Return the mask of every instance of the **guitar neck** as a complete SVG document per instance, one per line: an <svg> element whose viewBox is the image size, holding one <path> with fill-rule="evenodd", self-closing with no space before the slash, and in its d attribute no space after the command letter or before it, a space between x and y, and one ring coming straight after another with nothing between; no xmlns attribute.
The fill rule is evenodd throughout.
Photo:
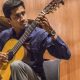
<svg viewBox="0 0 80 80"><path fill-rule="evenodd" d="M11 51L14 52L14 55L22 45L27 39L28 37L36 27L37 26L37 22L36 22L38 18L38 17L30 24L32 25L27 25L26 29L24 33L18 41L16 45L15 45ZM45 12L42 11L38 16L42 15L41 16L47 15L43 13ZM25 26L26 26L26 25L25 24Z"/></svg>

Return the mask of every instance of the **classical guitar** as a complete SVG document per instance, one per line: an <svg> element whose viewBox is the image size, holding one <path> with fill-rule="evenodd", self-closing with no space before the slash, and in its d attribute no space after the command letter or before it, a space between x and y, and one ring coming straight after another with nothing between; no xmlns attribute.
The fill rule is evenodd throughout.
<svg viewBox="0 0 80 80"><path fill-rule="evenodd" d="M3 78L0 80L9 80L11 72L10 69L10 64L14 61L18 60L22 60L24 56L24 51L25 53L24 49L23 45L22 47L23 44L31 33L36 27L37 23L36 22L38 18L38 17L31 23L33 24L29 25L28 24L28 29L27 27L24 33L20 38L19 40L13 39L8 40L4 46L2 52L5 52L8 58L9 62L7 63L3 63L2 67L0 69L0 76ZM44 15L51 13L49 12L54 12L55 11L57 7L59 7L60 4L64 4L64 1L62 0L52 0L40 13L38 16L42 15L40 16L46 16Z"/></svg>

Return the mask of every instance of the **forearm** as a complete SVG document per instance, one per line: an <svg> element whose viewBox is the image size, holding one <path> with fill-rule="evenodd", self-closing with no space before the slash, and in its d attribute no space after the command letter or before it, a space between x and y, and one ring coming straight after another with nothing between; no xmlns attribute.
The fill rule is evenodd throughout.
<svg viewBox="0 0 80 80"><path fill-rule="evenodd" d="M71 54L68 47L67 46L61 39L60 37L56 35L53 39L53 37L50 38L52 38L52 42L53 46L52 44L48 49L48 50L50 53L52 55L58 58L63 59L69 59L71 55Z"/></svg>

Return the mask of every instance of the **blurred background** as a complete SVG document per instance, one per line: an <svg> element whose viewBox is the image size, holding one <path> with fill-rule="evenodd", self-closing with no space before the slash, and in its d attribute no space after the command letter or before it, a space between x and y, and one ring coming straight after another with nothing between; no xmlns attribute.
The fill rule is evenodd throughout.
<svg viewBox="0 0 80 80"><path fill-rule="evenodd" d="M60 80L80 80L80 61L79 63L80 59L80 0L64 0L65 4L66 5L62 6L55 11L54 13L46 15L46 16L48 19L50 23L53 28L61 38L65 41L69 48L70 48L71 54L72 55L70 60L67 61L63 60L61 61L60 66ZM39 13L51 0L24 0L26 7L27 17L31 19L35 19ZM7 20L3 18L2 6L5 0L0 0L0 24L6 26L4 27L10 26L7 24ZM50 56L46 50L44 57L45 58L50 59L54 59L54 57Z"/></svg>

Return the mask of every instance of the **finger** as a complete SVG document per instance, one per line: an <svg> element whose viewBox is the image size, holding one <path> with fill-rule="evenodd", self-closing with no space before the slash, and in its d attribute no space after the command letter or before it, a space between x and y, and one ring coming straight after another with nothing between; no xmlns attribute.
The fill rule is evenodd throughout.
<svg viewBox="0 0 80 80"><path fill-rule="evenodd" d="M44 16L38 16L38 18L40 18L42 20L47 20L48 22L48 19Z"/></svg>
<svg viewBox="0 0 80 80"><path fill-rule="evenodd" d="M9 61L7 59L3 59L3 60L1 61L5 63Z"/></svg>
<svg viewBox="0 0 80 80"><path fill-rule="evenodd" d="M38 19L37 23L41 25L42 25L43 28L45 25L45 27L49 27L50 26L49 22L44 19L40 18L41 19Z"/></svg>
<svg viewBox="0 0 80 80"><path fill-rule="evenodd" d="M5 60L6 58L6 56L2 55L0 56L0 60L4 58Z"/></svg>
<svg viewBox="0 0 80 80"><path fill-rule="evenodd" d="M41 21L37 23L40 24L42 27L45 26L45 23Z"/></svg>
<svg viewBox="0 0 80 80"><path fill-rule="evenodd" d="M1 52L0 51L0 56L6 56L7 53Z"/></svg>
<svg viewBox="0 0 80 80"><path fill-rule="evenodd" d="M41 16L38 16L39 19L42 19L46 17L39 15Z"/></svg>
<svg viewBox="0 0 80 80"><path fill-rule="evenodd" d="M6 58L6 55L4 54L0 54L0 58Z"/></svg>
<svg viewBox="0 0 80 80"><path fill-rule="evenodd" d="M3 57L2 60L7 60L8 58L7 57Z"/></svg>
<svg viewBox="0 0 80 80"><path fill-rule="evenodd" d="M1 57L0 55L0 62L8 62L7 58L8 59L6 56L2 55Z"/></svg>
<svg viewBox="0 0 80 80"><path fill-rule="evenodd" d="M47 27L51 26L50 25L47 21L42 21L43 24Z"/></svg>
<svg viewBox="0 0 80 80"><path fill-rule="evenodd" d="M0 56L0 60L5 62L6 61L8 60L7 56L2 56L1 58Z"/></svg>
<svg viewBox="0 0 80 80"><path fill-rule="evenodd" d="M37 21L38 20L44 21L45 19L42 17L38 17Z"/></svg>
<svg viewBox="0 0 80 80"><path fill-rule="evenodd" d="M49 23L47 19L39 17L37 20L37 23L42 23L48 25L49 25Z"/></svg>
<svg viewBox="0 0 80 80"><path fill-rule="evenodd" d="M5 52L0 52L0 54L5 54Z"/></svg>

